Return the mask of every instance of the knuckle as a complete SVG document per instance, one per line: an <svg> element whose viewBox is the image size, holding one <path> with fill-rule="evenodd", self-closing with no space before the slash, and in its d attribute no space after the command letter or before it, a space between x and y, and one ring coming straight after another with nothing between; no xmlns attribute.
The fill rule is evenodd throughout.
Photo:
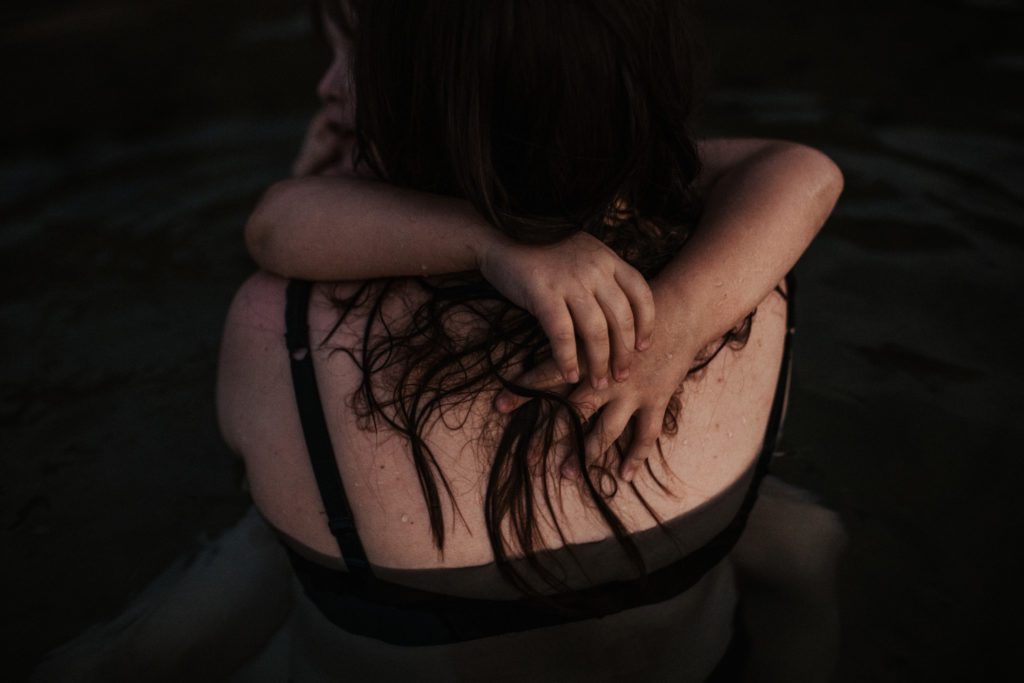
<svg viewBox="0 0 1024 683"><path fill-rule="evenodd" d="M560 326L551 330L551 336L552 340L563 344L571 342L574 338L574 334L572 329Z"/></svg>
<svg viewBox="0 0 1024 683"><path fill-rule="evenodd" d="M565 302L569 305L571 309L576 310L588 304L592 300L592 296L586 283L584 280L577 279L573 288L570 293L566 294L565 298Z"/></svg>

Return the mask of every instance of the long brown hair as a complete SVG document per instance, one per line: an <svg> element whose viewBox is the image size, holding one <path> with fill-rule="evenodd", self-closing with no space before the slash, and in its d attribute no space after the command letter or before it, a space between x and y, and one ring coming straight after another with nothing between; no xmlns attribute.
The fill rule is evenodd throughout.
<svg viewBox="0 0 1024 683"><path fill-rule="evenodd" d="M674 0L417 0L353 0L344 13L329 3L326 8L353 41L358 144L357 161L394 185L466 199L492 224L518 242L552 244L582 230L599 237L648 278L654 277L686 242L701 210L693 188L701 163L687 128L692 106L693 58L684 3ZM428 509L434 544L443 553L445 532L438 481L459 513L448 482L424 438L427 429L480 398L491 398L502 386L533 399L505 418L494 413L486 445L492 457L485 499L487 532L499 570L526 594L539 591L510 566L510 553L518 551L550 588L565 588L560 578L533 557L540 545L535 510L542 501L565 543L553 503L561 492L545 473L539 502L532 483L537 471L547 473L556 449L556 426L561 419L570 425L568 454L580 464L580 485L641 574L644 562L622 523L607 504L610 460L584 466L585 427L575 407L559 393L527 389L511 378L550 357L550 345L533 317L507 300L476 273L466 273L437 282L381 280L365 283L354 296L338 299L339 328L354 310L367 311L359 348L338 347L362 368L362 382L351 404L367 429L390 429L406 438ZM410 283L421 290L422 300L401 325L385 321L383 304ZM749 319L721 342L742 344L749 329ZM665 417L665 429L673 432L680 402L674 398ZM619 443L606 456L623 456Z"/></svg>

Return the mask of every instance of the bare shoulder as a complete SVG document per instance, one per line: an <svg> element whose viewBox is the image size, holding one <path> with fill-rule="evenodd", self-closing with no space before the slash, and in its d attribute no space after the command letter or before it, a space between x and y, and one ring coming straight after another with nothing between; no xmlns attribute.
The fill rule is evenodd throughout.
<svg viewBox="0 0 1024 683"><path fill-rule="evenodd" d="M237 453L244 454L257 416L265 410L265 400L273 378L279 374L278 363L283 367L286 358L277 359L285 354L284 335L284 310L287 281L270 273L260 272L249 277L239 288L229 308L222 337L218 366L217 389L218 417L222 433L228 445Z"/></svg>
<svg viewBox="0 0 1024 683"><path fill-rule="evenodd" d="M284 313L287 289L289 280L269 272L259 271L248 278L237 291L229 309L225 329L225 337L230 332L240 333L247 340L251 341L254 333L258 337L264 334L283 335L285 331ZM329 283L319 288L320 299L341 298L354 294L362 283L358 281Z"/></svg>
<svg viewBox="0 0 1024 683"><path fill-rule="evenodd" d="M266 272L258 272L247 279L236 292L228 311L223 332L219 365L221 373L219 380L235 380L234 372L246 369L254 355L270 352L275 345L283 348L285 297L287 280Z"/></svg>
<svg viewBox="0 0 1024 683"><path fill-rule="evenodd" d="M294 412L289 359L285 341L285 311L288 280L268 272L258 272L247 279L239 288L228 311L223 332L218 367L217 390L218 417L223 437L230 448L247 459L257 453L265 451L267 442L280 443L283 435L275 431L282 423L282 415ZM340 283L329 287L335 295L342 296L355 290L358 283ZM328 325L324 315L310 315L319 319L313 329Z"/></svg>
<svg viewBox="0 0 1024 683"><path fill-rule="evenodd" d="M287 280L271 273L262 271L255 273L245 280L236 293L229 309L225 330L240 329L283 333L284 328L283 313Z"/></svg>

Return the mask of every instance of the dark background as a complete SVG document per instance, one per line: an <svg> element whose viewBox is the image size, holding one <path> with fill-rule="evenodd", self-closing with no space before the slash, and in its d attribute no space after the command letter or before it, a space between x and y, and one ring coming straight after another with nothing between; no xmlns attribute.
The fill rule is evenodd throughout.
<svg viewBox="0 0 1024 683"><path fill-rule="evenodd" d="M323 63L309 36L305 3L273 0L236 3L189 0L69 0L4 8L0 40L4 100L0 142L0 339L0 548L3 663L18 681L46 651L118 612L166 567L234 523L248 506L239 468L218 439L213 406L213 382L221 320L234 289L253 268L243 249L240 229L261 188L285 175L315 102L312 90ZM993 680L1003 665L1018 666L1022 576L1021 315L1024 195L1024 10L1017 0L701 2L709 65L709 95L701 119L705 132L787 138L821 147L843 167L848 187L835 214L801 263L800 334L787 454L775 469L783 478L809 488L843 516L851 539L842 567L842 680Z"/></svg>

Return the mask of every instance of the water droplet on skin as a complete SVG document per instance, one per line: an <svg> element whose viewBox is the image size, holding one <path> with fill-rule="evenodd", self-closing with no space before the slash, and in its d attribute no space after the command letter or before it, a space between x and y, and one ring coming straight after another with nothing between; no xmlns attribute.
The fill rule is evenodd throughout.
<svg viewBox="0 0 1024 683"><path fill-rule="evenodd" d="M722 279L715 279L714 281L714 285L715 287L719 287L723 286L724 283Z"/></svg>
<svg viewBox="0 0 1024 683"><path fill-rule="evenodd" d="M404 523L409 523L410 519L408 515L403 513L401 517L401 521Z"/></svg>
<svg viewBox="0 0 1024 683"><path fill-rule="evenodd" d="M727 436L728 438L732 438L733 436L733 432L731 431L727 431Z"/></svg>

